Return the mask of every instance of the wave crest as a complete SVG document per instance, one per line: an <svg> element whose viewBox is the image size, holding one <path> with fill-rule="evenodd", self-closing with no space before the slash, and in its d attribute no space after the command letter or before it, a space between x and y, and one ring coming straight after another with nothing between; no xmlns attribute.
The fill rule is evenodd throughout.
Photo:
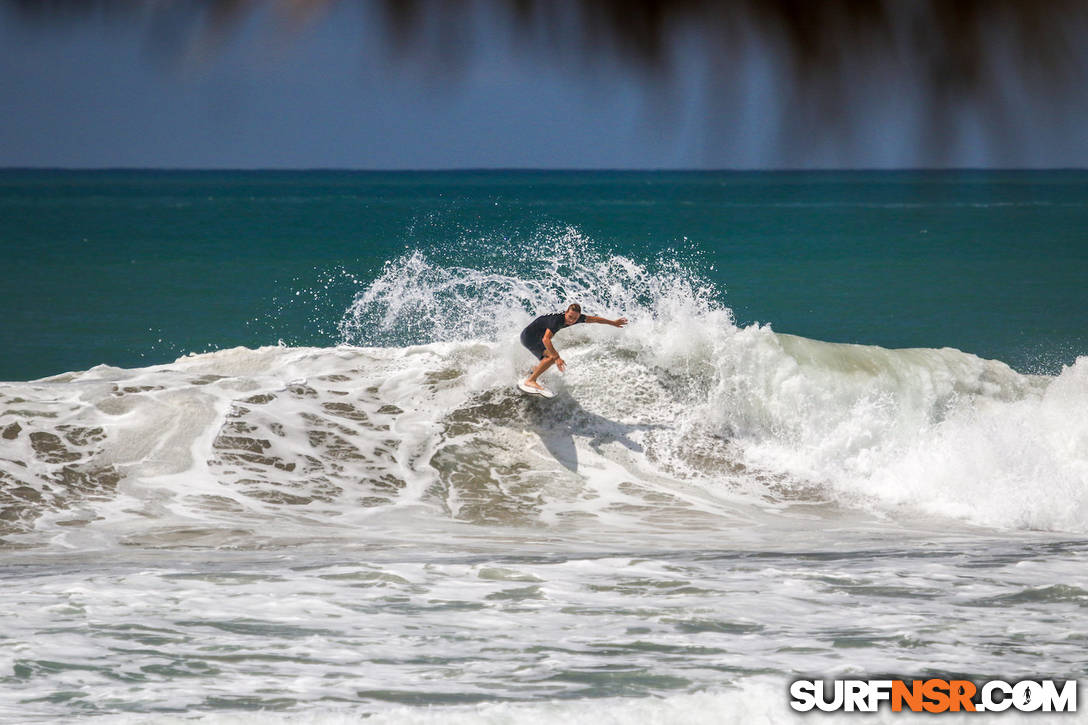
<svg viewBox="0 0 1088 725"><path fill-rule="evenodd" d="M573 228L540 231L539 244L483 258L477 268L443 264L438 253L415 250L387 263L383 272L359 292L340 324L347 345L331 349L239 349L183 358L170 365L128 371L105 367L31 383L0 384L4 454L0 459L0 535L13 541L34 530L79 532L112 527L115 536L136 542L256 540L273 520L280 540L308 538L316 521L344 536L392 511L426 511L428 525L449 521L522 527L571 526L588 536L604 522L619 532L685 532L704 527L727 529L756 521L786 531L794 519L774 516L797 505L834 517L846 507L886 514L960 519L975 525L1088 532L1088 357L1054 377L1020 375L1004 364L951 349L899 350L824 342L778 333L765 325L737 326L719 291L701 277L698 259L678 253L644 261L598 252ZM555 341L568 363L567 374L547 373L560 397L547 403L526 399L512 385L533 361L516 337L532 316L578 300L589 313L630 318L627 330L585 324L562 331Z"/></svg>
<svg viewBox="0 0 1088 725"><path fill-rule="evenodd" d="M683 315L702 315L715 312L732 320L730 311L719 303L720 291L695 272L693 261L680 251L662 255L650 262L641 262L625 256L602 253L573 226L539 230L531 244L522 246L481 245L476 266L445 265L431 253L416 249L386 263L380 275L358 294L339 323L340 339L347 344L369 346L402 346L440 341L497 340L521 329L533 316L565 309L570 302L579 302L585 310L596 315L677 319ZM460 249L458 256L473 258L473 252Z"/></svg>

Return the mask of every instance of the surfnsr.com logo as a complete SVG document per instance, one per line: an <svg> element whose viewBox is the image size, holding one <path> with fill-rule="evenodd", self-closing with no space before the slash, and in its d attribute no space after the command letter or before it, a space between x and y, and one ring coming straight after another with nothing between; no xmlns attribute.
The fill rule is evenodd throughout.
<svg viewBox="0 0 1088 725"><path fill-rule="evenodd" d="M953 712L999 712L1011 709L1023 712L1075 712L1077 708L1077 681L1027 680L1011 683L1000 680L991 680L979 686L969 680L836 680L827 684L821 680L797 680L790 685L791 706L795 711L806 712L816 709L823 711L876 712L883 703L888 703L893 712L905 710L932 713Z"/></svg>

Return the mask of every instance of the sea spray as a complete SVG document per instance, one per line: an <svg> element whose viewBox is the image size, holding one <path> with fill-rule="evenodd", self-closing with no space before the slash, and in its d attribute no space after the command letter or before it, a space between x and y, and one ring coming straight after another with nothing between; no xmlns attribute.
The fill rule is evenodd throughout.
<svg viewBox="0 0 1088 725"><path fill-rule="evenodd" d="M231 542L240 547L305 539L314 525L327 537L352 536L356 523L411 508L434 520L519 527L608 527L617 531L721 526L764 509L787 516L794 505L827 504L888 515L927 516L1001 528L1088 531L1084 360L1053 377L1020 375L1006 365L951 349L899 350L822 342L778 333L765 325L739 326L694 262L678 254L645 263L596 251L575 229L549 233L532 249L509 249L479 267L441 264L416 249L389 261L377 279L363 285L340 323L347 344L336 348L242 348L181 358L173 364L132 370L102 367L41 381L2 385L4 444L0 486L8 507L3 536L13 544L57 537L78 546L96 540L151 544ZM532 316L577 300L591 313L631 319L626 330L587 324L562 331L555 341L570 365L566 374L548 373L561 396L547 407L523 398L511 385L533 360L516 339Z"/></svg>
<svg viewBox="0 0 1088 725"><path fill-rule="evenodd" d="M789 681L814 677L1076 678L1083 674L1085 618L1085 380L1083 310L1084 174L1043 172L754 174L39 172L9 172L15 262L9 266L7 379L56 378L0 384L0 612L0 721L69 722L75 715L119 722L319 722L788 721ZM569 371L547 375L561 395L549 402L526 399L509 385L533 360L516 340L522 324L572 297L633 321L625 330L582 324L557 336ZM387 317L383 305L421 299L437 289L435 310L463 309L461 318L399 331L410 305ZM401 301L373 285L417 254L425 274ZM369 291L358 330L335 330ZM1053 355L1046 377L1020 376L1039 355ZM536 288L491 298L505 284ZM163 349L207 352L168 360Z"/></svg>
<svg viewBox="0 0 1088 725"><path fill-rule="evenodd" d="M433 335L469 328L518 351L511 335L531 313L561 308L567 300L582 300L633 320L623 335L594 336L600 353L586 351L582 375L566 376L580 385L579 398L622 418L640 407L661 426L645 432L647 458L668 474L774 497L816 496L863 508L902 508L998 526L1083 529L1088 520L1078 511L1088 480L1083 473L1083 453L1040 444L1006 467L1000 436L974 441L983 429L1001 429L987 419L1020 408L1034 409L1055 377L1020 375L1004 364L951 349L888 350L880 347L826 343L777 333L759 324L738 329L719 292L674 258L653 268L593 252L575 230L568 230L544 248L527 278L480 269L434 265L417 251L388 264L384 275L360 294L345 320L345 331L367 318L384 333L403 339L413 336L400 314L408 306ZM1054 415L1016 423L1031 436L1049 440L1058 429L1075 438L1085 425L1085 414L1073 407L1057 427ZM999 482L1010 491L1001 501L1020 499L1012 491L1032 491L1042 470L1051 483L1027 497L1031 504L1002 506L978 494ZM566 344L580 351L589 331L565 332ZM593 382L598 375L632 383L604 391ZM1060 387L1077 389L1076 374L1065 372ZM945 451L936 461L934 447Z"/></svg>
<svg viewBox="0 0 1088 725"><path fill-rule="evenodd" d="M572 227L542 227L529 245L482 245L465 250L466 240L459 245L458 259L473 259L473 266L442 263L440 250L414 249L385 263L380 275L360 291L340 322L342 342L355 345L401 346L439 341L498 340L515 336L532 317L564 308L577 300L587 312L598 315L675 320L685 315L703 315L715 311L733 320L720 301L722 293L702 276L698 268L698 255L687 249L669 251L646 263L625 256L600 251L592 241Z"/></svg>

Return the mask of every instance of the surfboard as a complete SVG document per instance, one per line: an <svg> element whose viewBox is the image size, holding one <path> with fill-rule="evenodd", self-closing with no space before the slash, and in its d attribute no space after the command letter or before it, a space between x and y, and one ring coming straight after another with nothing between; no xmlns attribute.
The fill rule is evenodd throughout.
<svg viewBox="0 0 1088 725"><path fill-rule="evenodd" d="M517 384L518 389L525 393L546 398L551 398L555 397L555 393L545 388L541 388L539 389L531 387L525 384L524 381L519 381L518 386Z"/></svg>

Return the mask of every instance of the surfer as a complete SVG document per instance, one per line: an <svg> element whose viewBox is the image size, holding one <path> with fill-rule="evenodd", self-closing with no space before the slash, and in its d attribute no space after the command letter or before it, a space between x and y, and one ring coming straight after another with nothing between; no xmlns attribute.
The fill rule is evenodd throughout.
<svg viewBox="0 0 1088 725"><path fill-rule="evenodd" d="M612 320L583 314L579 304L573 302L565 312L542 315L529 324L521 333L520 338L523 345L539 359L539 363L527 378L519 385L522 389L531 388L550 397L550 393L536 379L552 365L556 364L561 372L565 372L565 363L553 345L552 340L555 333L564 328L579 323L598 323L621 327L627 324L627 318Z"/></svg>

